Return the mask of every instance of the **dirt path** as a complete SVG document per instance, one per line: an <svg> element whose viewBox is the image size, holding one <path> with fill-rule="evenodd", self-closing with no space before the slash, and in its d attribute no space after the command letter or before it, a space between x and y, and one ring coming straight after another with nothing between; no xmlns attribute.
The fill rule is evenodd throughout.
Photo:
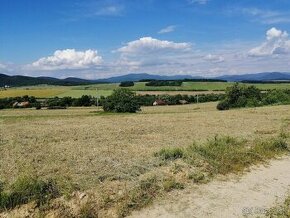
<svg viewBox="0 0 290 218"><path fill-rule="evenodd" d="M265 166L253 167L250 172L237 179L238 178L232 178L227 181L214 181L208 184L200 185L193 189L180 192L171 193L169 199L162 201L140 211L135 211L131 217L139 217L137 218L148 217L152 218L155 217L211 217L252 217L263 216L265 210L284 200L287 193L290 189L290 157L286 157L279 160L274 160L270 162L269 166Z"/></svg>

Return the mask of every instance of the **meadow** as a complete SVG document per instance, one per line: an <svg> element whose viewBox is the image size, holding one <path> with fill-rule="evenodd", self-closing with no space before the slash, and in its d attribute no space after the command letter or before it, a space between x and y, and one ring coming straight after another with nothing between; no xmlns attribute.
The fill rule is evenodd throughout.
<svg viewBox="0 0 290 218"><path fill-rule="evenodd" d="M95 84L91 85L71 86L50 86L44 85L24 87L15 88L11 88L7 90L0 90L0 98L9 97L14 97L26 95L34 96L38 98L51 98L56 96L59 97L64 97L68 96L73 97L81 97L82 95L103 96L110 96L114 89L119 89L119 83L112 83L108 84ZM191 95L207 93L219 93L224 91L228 87L232 86L235 83L227 82L183 82L182 86L161 86L163 87L145 86L145 82L138 82L132 87L128 88L142 95L147 94L167 94L171 95L182 94L186 94ZM290 89L290 83L283 83L281 84L253 84L258 88L262 90L275 89ZM252 84L245 84L248 85L254 85Z"/></svg>
<svg viewBox="0 0 290 218"><path fill-rule="evenodd" d="M91 190L95 195L95 199L101 202L105 201L114 202L115 199L103 199L99 195L117 196L125 190L129 190L136 185L139 177L148 173L159 173L163 171L173 175L172 168L178 171L179 167L175 162L170 169L166 166L162 167L162 161L154 155L162 149L181 148L197 143L206 143L209 138L213 138L217 136L229 136L239 139L245 139L250 142L259 139L267 139L279 135L283 127L289 132L290 110L289 105L271 106L257 108L239 109L227 111L216 111L216 103L204 103L179 106L149 107L143 107L141 112L134 114L104 114L100 108L93 107L85 108L71 108L64 110L46 110L24 109L4 110L0 111L0 153L5 155L0 158L0 180L8 185L13 183L20 175L35 175L39 178L46 179L53 178L66 193L76 189L82 192ZM166 186L170 190L172 185L171 180ZM178 187L178 183L172 183Z"/></svg>

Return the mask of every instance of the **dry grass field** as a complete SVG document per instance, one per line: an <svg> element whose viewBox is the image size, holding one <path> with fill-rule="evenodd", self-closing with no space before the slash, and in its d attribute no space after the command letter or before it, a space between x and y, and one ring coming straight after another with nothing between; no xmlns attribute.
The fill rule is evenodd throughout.
<svg viewBox="0 0 290 218"><path fill-rule="evenodd" d="M0 180L7 184L13 183L20 174L34 174L41 178L52 178L67 187L76 186L83 191L97 189L106 184L120 185L117 181L129 181L127 185L139 175L154 169L159 164L153 154L162 148L171 147L182 147L190 145L195 141L202 142L216 135L227 135L235 137L248 139L265 138L277 135L284 124L290 120L290 105L220 111L216 111L216 103L207 103L179 106L144 107L140 113L134 114L104 114L95 107L85 108L70 108L66 110L43 110L26 109L4 110L0 111L0 151L1 155L0 164Z"/></svg>
<svg viewBox="0 0 290 218"><path fill-rule="evenodd" d="M50 88L52 89L16 89L0 90L0 98L11 97L17 97L26 95L30 96L34 96L38 98L43 98L56 96L61 94L65 92L65 89L54 89Z"/></svg>
<svg viewBox="0 0 290 218"><path fill-rule="evenodd" d="M32 171L43 177L69 177L83 189L92 188L102 177L129 177L151 157L153 153L163 147L172 146L186 146L196 141L202 141L217 134L234 136L246 138L264 137L279 133L283 120L290 119L290 106L279 106L234 110L221 112L215 109L215 102L197 105L154 107L143 108L142 112L137 114L113 115L98 114L95 108L75 108L54 111L44 110L37 111L32 109L22 110L4 110L0 112L0 152L7 155L2 156L0 162L0 178L6 182L12 182L21 172Z"/></svg>

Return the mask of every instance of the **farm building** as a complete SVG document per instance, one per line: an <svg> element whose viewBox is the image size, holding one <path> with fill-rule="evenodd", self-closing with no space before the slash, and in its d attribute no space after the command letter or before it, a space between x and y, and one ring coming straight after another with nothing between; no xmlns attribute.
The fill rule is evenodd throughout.
<svg viewBox="0 0 290 218"><path fill-rule="evenodd" d="M164 101L160 99L158 99L153 102L153 106L167 105L168 104Z"/></svg>

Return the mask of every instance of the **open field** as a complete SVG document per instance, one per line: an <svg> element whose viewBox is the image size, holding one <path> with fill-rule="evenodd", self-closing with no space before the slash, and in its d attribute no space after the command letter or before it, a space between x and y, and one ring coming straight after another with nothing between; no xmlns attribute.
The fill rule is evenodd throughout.
<svg viewBox="0 0 290 218"><path fill-rule="evenodd" d="M283 127L290 121L290 106L277 106L221 111L216 111L216 103L207 103L178 106L150 107L142 107L142 112L135 114L105 114L95 107L85 108L70 108L66 110L42 110L26 109L4 110L0 111L0 154L8 154L0 157L0 180L7 184L12 184L20 175L35 175L39 178L46 179L53 178L62 187L67 190L91 191L118 197L118 193L135 186L139 176L148 173L155 173L159 174L174 169L178 169L178 163L173 163L171 167L162 166L160 161L154 154L164 148L181 148L191 145L194 141L204 143L210 138L220 135L229 135L233 137L245 139L250 141L258 138L265 139L278 135ZM288 125L286 131L290 131Z"/></svg>
<svg viewBox="0 0 290 218"><path fill-rule="evenodd" d="M65 93L65 90L63 89L58 88L54 89L55 88L50 88L48 89L28 89L30 90L24 89L16 89L0 90L0 98L11 97L17 97L26 95L30 96L34 96L38 98L43 98L57 96L61 94L61 93Z"/></svg>
<svg viewBox="0 0 290 218"><path fill-rule="evenodd" d="M42 110L38 111L30 109L26 110L4 110L0 112L0 132L1 140L0 153L10 154L1 158L0 171L1 179L7 182L13 181L21 172L29 170L35 171L40 177L69 177L83 189L94 187L101 177L129 177L160 148L170 146L185 146L190 144L194 141L202 141L217 134L228 135L250 139L257 137L267 137L278 133L284 120L290 118L289 106L266 107L220 112L215 109L215 103L208 104L158 107L145 107L140 114L110 115L104 115L96 113L96 108L73 108L65 110L56 111Z"/></svg>
<svg viewBox="0 0 290 218"><path fill-rule="evenodd" d="M137 82L133 87L129 87L129 89L137 91L199 91L197 90L204 91L206 90L211 91L219 91L224 90L228 87L232 86L235 83L231 82L183 82L181 86L145 86L146 82ZM98 88L98 90L112 90L119 87L117 83L113 84L114 83L110 84L98 84L94 85L78 86L78 90L83 88L96 90L94 89ZM290 83L283 83L279 84L244 84L247 85L254 85L261 89L265 90L270 89L283 89L290 88Z"/></svg>
<svg viewBox="0 0 290 218"><path fill-rule="evenodd" d="M82 95L103 96L107 96L111 94L113 90L119 88L119 83L112 83L110 84L97 84L93 85L71 86L50 86L44 85L14 88L9 89L0 91L0 98L9 97L13 97L27 95L32 95L39 98L49 98L57 96L60 97L70 96L71 97L81 97ZM215 82L184 82L181 87L165 86L159 87L145 86L145 82L138 82L132 87L128 88L135 91L139 94L170 94L168 95L185 94L192 95L199 93L215 93L223 91L228 87L233 85L235 83ZM290 83L283 83L281 84L245 84L248 85L254 85L260 89L264 90L271 89L290 89Z"/></svg>

